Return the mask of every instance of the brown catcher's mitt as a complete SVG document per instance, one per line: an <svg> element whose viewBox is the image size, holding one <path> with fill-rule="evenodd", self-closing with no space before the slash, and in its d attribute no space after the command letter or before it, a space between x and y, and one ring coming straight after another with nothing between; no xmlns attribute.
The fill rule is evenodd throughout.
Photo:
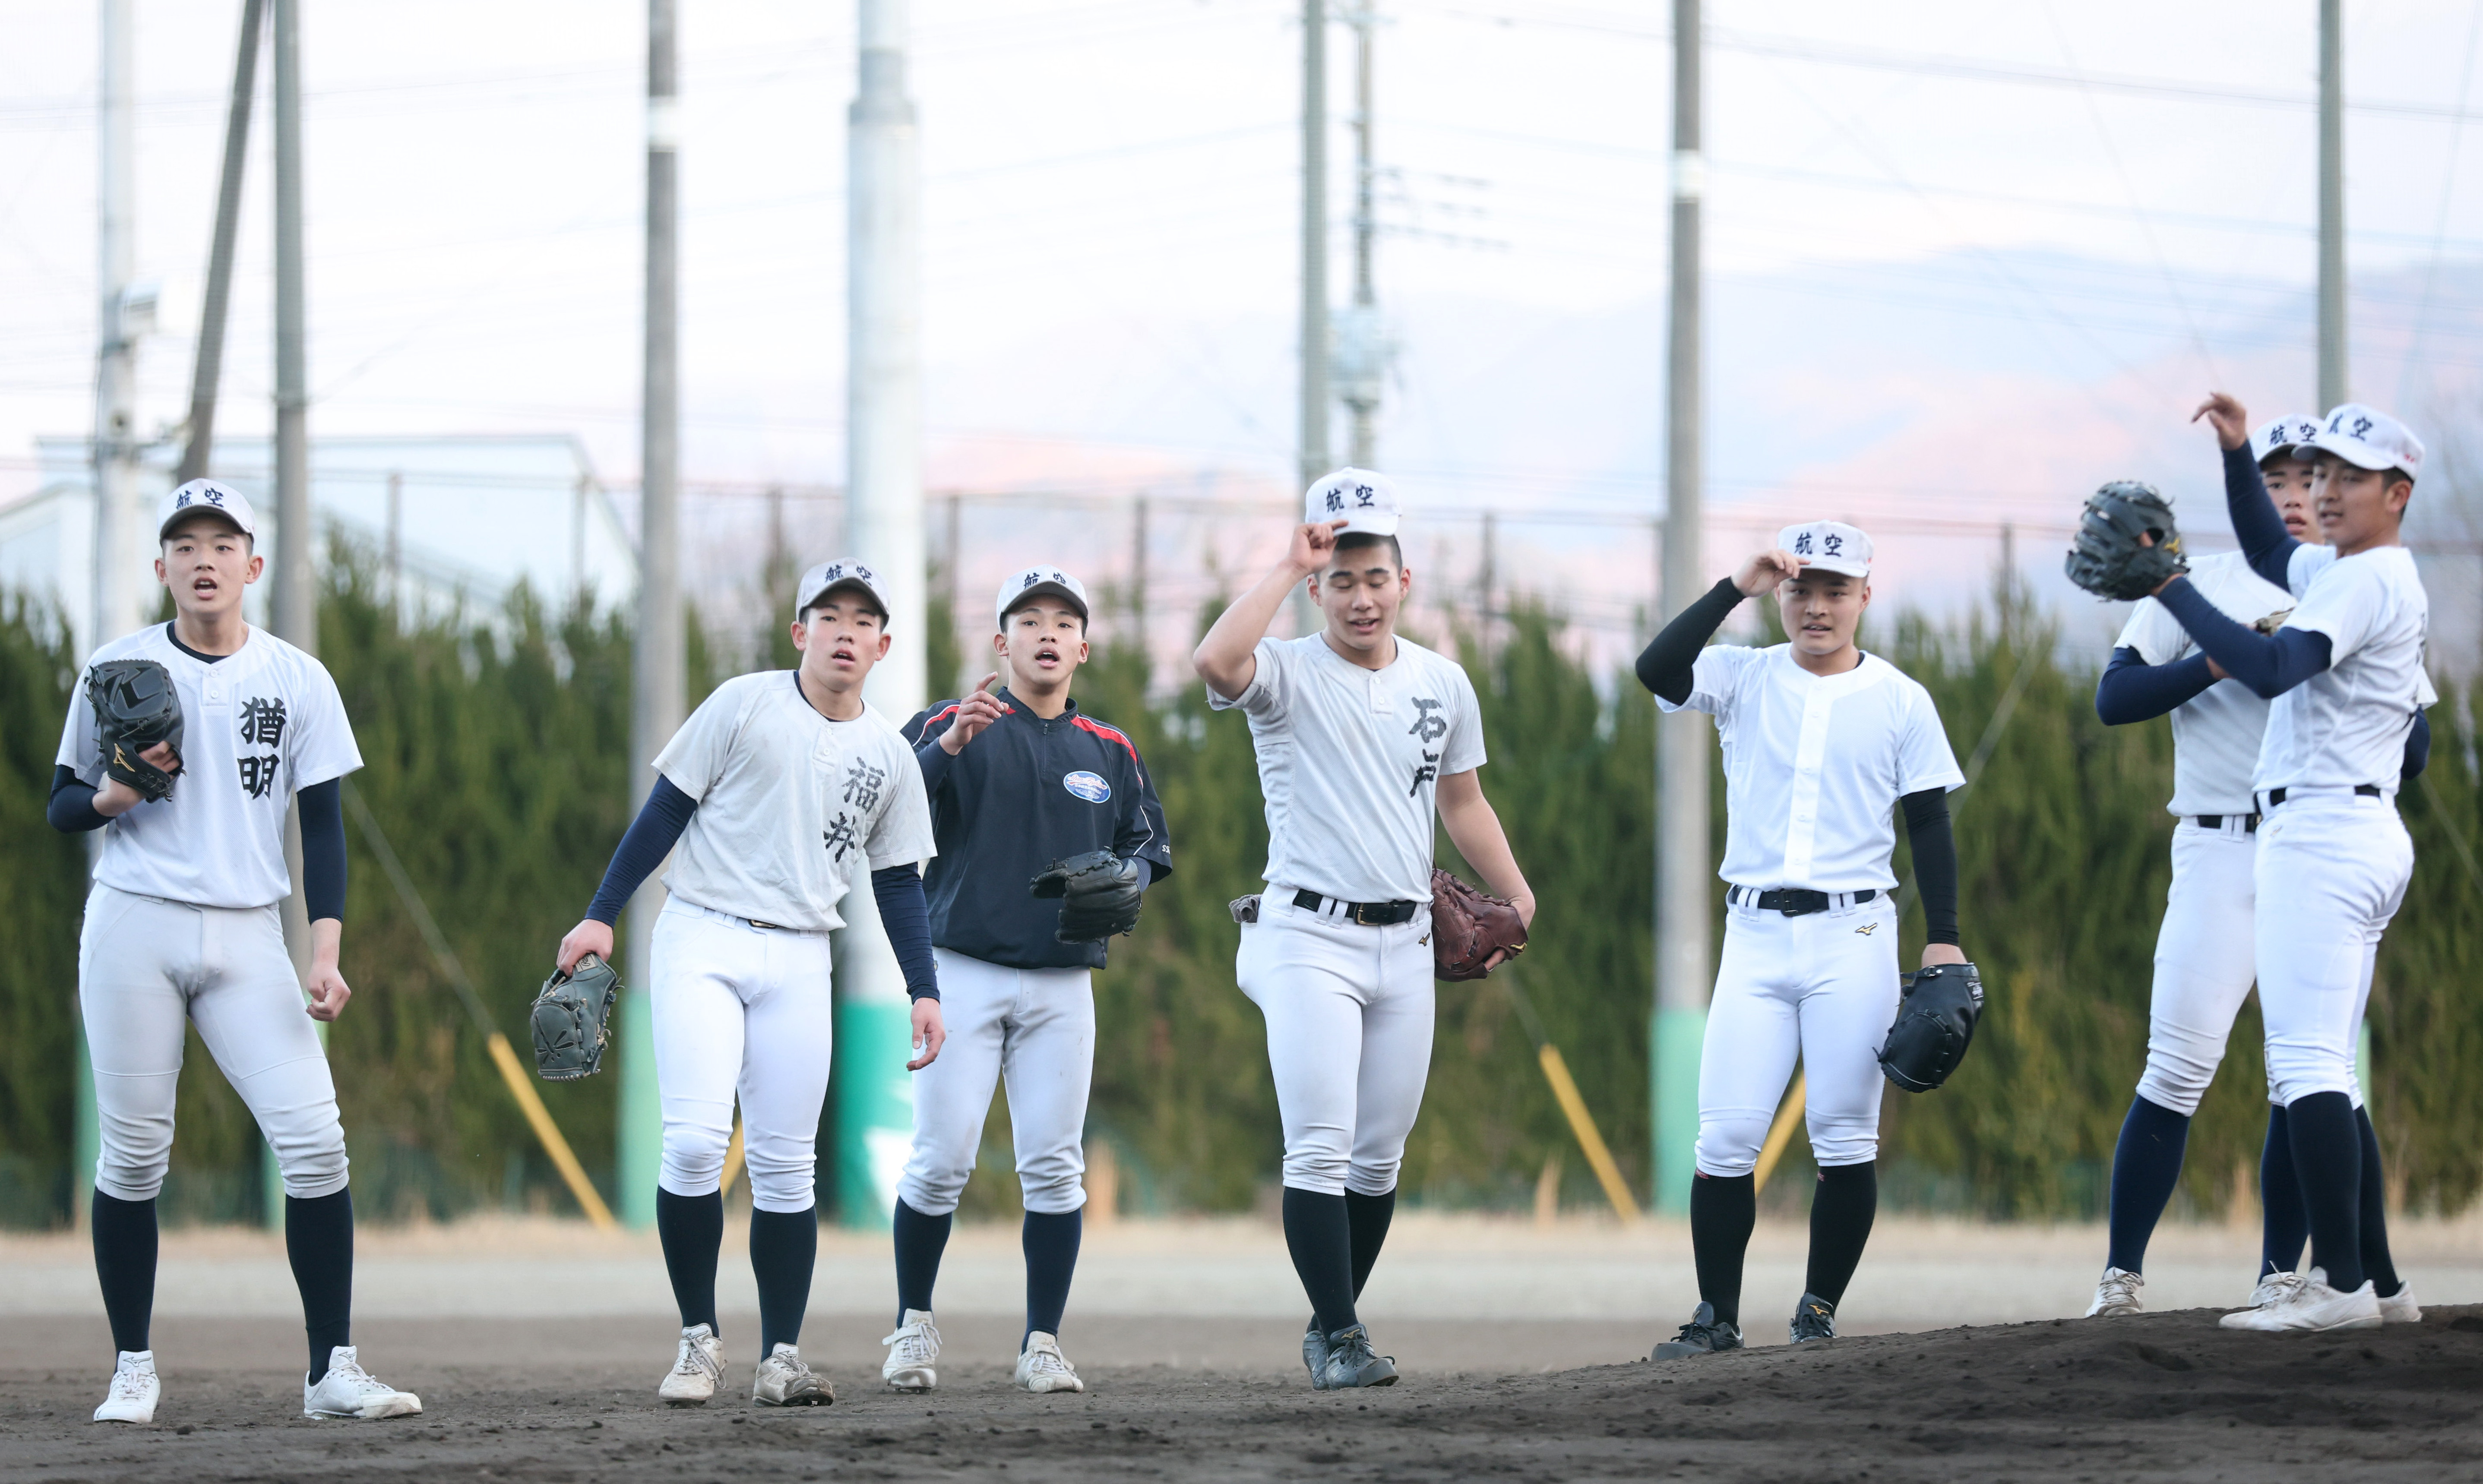
<svg viewBox="0 0 2483 1484"><path fill-rule="evenodd" d="M1433 872L1432 933L1436 976L1442 980L1464 981L1484 978L1490 970L1485 967L1495 952L1505 951L1510 959L1522 952L1527 941L1527 929L1514 906L1508 900L1482 891L1436 866Z"/></svg>

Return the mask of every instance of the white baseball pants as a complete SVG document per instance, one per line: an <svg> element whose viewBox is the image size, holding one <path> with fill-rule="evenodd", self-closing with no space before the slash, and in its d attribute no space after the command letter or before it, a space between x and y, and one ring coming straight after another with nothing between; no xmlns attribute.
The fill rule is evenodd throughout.
<svg viewBox="0 0 2483 1484"><path fill-rule="evenodd" d="M80 942L79 997L93 1074L101 1138L94 1185L117 1200L147 1201L158 1195L169 1164L186 1020L194 1023L220 1071L250 1109L278 1159L287 1194L305 1200L332 1195L348 1185L348 1163L333 1076L282 937L278 906L222 910L130 893L97 884L88 898Z"/></svg>
<svg viewBox="0 0 2483 1484"><path fill-rule="evenodd" d="M898 1189L907 1206L927 1216L953 1212L975 1166L996 1082L1004 1078L1024 1206L1028 1211L1054 1215L1080 1209L1084 1205L1082 1138L1092 1073L1096 1025L1089 969L1081 968L1024 969L1002 967L945 949L935 949L947 1039L939 1058L914 1076L914 1142Z"/></svg>
<svg viewBox="0 0 2483 1484"><path fill-rule="evenodd" d="M652 1012L663 1128L659 1185L679 1196L701 1196L719 1190L737 1099L743 1114L745 1161L756 1209L796 1213L815 1206L815 1140L831 1068L833 1002L828 934L756 926L741 918L671 898L659 916L652 941Z"/></svg>
<svg viewBox="0 0 2483 1484"><path fill-rule="evenodd" d="M2378 945L2410 883L2414 851L2391 798L2322 795L2289 800L2270 813L2258 832L2255 945L2270 1077L2277 1099L2287 1105L2313 1093L2336 1091L2360 1099L2354 1065L2357 1037Z"/></svg>
<svg viewBox="0 0 2483 1484"><path fill-rule="evenodd" d="M1380 1195L1394 1189L1427 1079L1434 1021L1433 958L1428 904L1408 923L1369 927L1347 920L1331 903L1316 914L1294 906L1295 888L1270 886L1263 897L1259 922L1243 925L1237 966L1238 986L1263 1012L1284 1138L1283 1185L1318 1193Z"/></svg>
<svg viewBox="0 0 2483 1484"><path fill-rule="evenodd" d="M1713 1177L1735 1178L1751 1174L1800 1057L1806 1078L1805 1123L1814 1159L1820 1167L1858 1164L1876 1159L1882 1075L1876 1057L1896 1017L1900 997L1896 910L1883 891L1868 902L1797 916L1728 903L1723 949L1702 1042L1696 1169Z"/></svg>
<svg viewBox="0 0 2483 1484"><path fill-rule="evenodd" d="M2227 816L2219 830L2205 830L2187 817L2176 824L2171 847L2172 878L2155 951L2147 1061L2136 1090L2151 1103L2186 1117L2194 1115L2221 1063L2234 1020L2256 979L2254 952L2249 948L2255 929L2256 836L2247 831L2245 816Z"/></svg>

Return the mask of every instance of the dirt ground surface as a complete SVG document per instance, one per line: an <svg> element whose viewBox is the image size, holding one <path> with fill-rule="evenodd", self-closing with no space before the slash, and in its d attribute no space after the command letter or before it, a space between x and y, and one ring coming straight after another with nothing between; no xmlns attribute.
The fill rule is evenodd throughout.
<svg viewBox="0 0 2483 1484"><path fill-rule="evenodd" d="M1014 1338L999 1317L952 1326L941 1392L903 1398L877 1390L878 1336L850 1321L805 1338L840 1394L834 1407L786 1412L747 1406L749 1324L727 1318L736 1393L704 1409L665 1410L652 1392L668 1356L643 1320L380 1320L357 1333L376 1370L425 1396L426 1416L371 1424L299 1418L298 1327L277 1319L174 1318L158 1323L158 1351L200 1360L166 1365L166 1397L153 1428L97 1427L87 1420L104 1378L34 1326L14 1326L0 1350L0 1476L12 1481L501 1479L584 1481L885 1478L1108 1479L1683 1478L1771 1481L2483 1480L2483 1305L2431 1309L2422 1324L2303 1338L2224 1333L2210 1310L1862 1336L1796 1349L1773 1344L1721 1357L1509 1374L1505 1367L1426 1367L1424 1355L1552 1355L1580 1322L1400 1321L1378 1337L1404 1359L1405 1379L1391 1390L1313 1394L1300 1370L1223 1358L1288 1354L1299 1329L1272 1319L1087 1320L1070 1345L1092 1388L1084 1396L1033 1397L1012 1390L1001 1361ZM1116 1357L1175 1355L1185 1348L1211 1363L1118 1364ZM1618 1337L1596 1332L1586 1348L1608 1353Z"/></svg>

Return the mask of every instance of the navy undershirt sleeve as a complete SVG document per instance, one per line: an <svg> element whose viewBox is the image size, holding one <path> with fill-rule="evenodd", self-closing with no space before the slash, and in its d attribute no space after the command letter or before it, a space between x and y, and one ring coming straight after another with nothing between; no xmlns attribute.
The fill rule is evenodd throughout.
<svg viewBox="0 0 2483 1484"><path fill-rule="evenodd" d="M300 789L297 795L302 841L305 904L309 920L341 919L346 898L347 879L346 842L341 808L341 779L334 779Z"/></svg>
<svg viewBox="0 0 2483 1484"><path fill-rule="evenodd" d="M937 794L945 782L950 767L957 758L942 747L936 737L922 743L914 750L924 782L926 794Z"/></svg>
<svg viewBox="0 0 2483 1484"><path fill-rule="evenodd" d="M679 839L698 805L667 779L659 775L641 811L625 835L587 912L587 918L612 925L644 880L662 862Z"/></svg>
<svg viewBox="0 0 2483 1484"><path fill-rule="evenodd" d="M2329 635L2288 625L2266 637L2224 615L2184 577L2176 577L2156 595L2202 649L2233 677L2263 698L2273 699L2330 667L2332 647Z"/></svg>
<svg viewBox="0 0 2483 1484"><path fill-rule="evenodd" d="M2266 489L2263 476L2249 445L2224 450L2223 456L2229 517L2246 557L2254 570L2270 583L2289 591L2288 572L2292 553L2303 543L2290 536Z"/></svg>
<svg viewBox="0 0 2483 1484"><path fill-rule="evenodd" d="M2117 648L2098 684L2095 703L2099 718L2108 726L2127 725L2165 715L2198 696L2216 683L2203 651L2166 665L2148 665L2134 648Z"/></svg>
<svg viewBox="0 0 2483 1484"><path fill-rule="evenodd" d="M1951 820L1944 788L1933 787L1903 796L1901 801L1907 822L1916 883L1924 910L1928 942L1960 945L1958 915L1959 871Z"/></svg>
<svg viewBox="0 0 2483 1484"><path fill-rule="evenodd" d="M2409 735L2401 767L2401 783L2410 782L2420 776L2426 767L2431 742L2431 731L2425 712L2416 710Z"/></svg>
<svg viewBox="0 0 2483 1484"><path fill-rule="evenodd" d="M1636 661L1636 675L1650 692L1676 705L1686 702L1692 692L1696 656L1744 596L1729 575L1687 607L1656 635Z"/></svg>
<svg viewBox="0 0 2483 1484"><path fill-rule="evenodd" d="M86 833L104 827L110 821L94 809L93 802L97 788L86 783L68 766L56 766L51 794L47 803L46 819L53 828L63 833Z"/></svg>
<svg viewBox="0 0 2483 1484"><path fill-rule="evenodd" d="M889 942L900 966L910 999L939 999L940 994L930 934L927 903L919 867L912 863L872 870L871 877L874 897Z"/></svg>

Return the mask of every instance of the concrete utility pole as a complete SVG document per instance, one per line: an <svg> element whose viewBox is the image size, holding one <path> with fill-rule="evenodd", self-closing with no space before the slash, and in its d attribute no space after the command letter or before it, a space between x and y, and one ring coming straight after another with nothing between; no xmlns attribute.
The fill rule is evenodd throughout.
<svg viewBox="0 0 2483 1484"><path fill-rule="evenodd" d="M1326 0L1303 0L1302 182L1300 343L1300 385L1297 473L1304 488L1331 470L1329 444L1329 340L1327 278L1325 64Z"/></svg>
<svg viewBox="0 0 2483 1484"><path fill-rule="evenodd" d="M1374 44L1375 20L1371 0L1357 0L1344 15L1356 37L1356 108L1354 119L1356 152L1355 201L1353 221L1355 276L1352 302L1337 328L1336 367L1339 395L1350 413L1350 464L1361 468L1375 466L1375 421L1384 380L1386 351L1375 303L1374 269L1375 163L1374 149Z"/></svg>
<svg viewBox="0 0 2483 1484"><path fill-rule="evenodd" d="M678 729L685 712L684 633L679 581L678 143L675 0L649 0L646 143L647 174L639 612L634 649L631 803L644 798L654 785L654 759ZM624 1224L641 1229L653 1224L660 1161L661 1115L654 1058L650 973L652 936L666 896L658 878L651 874L627 912L628 991L623 1000L616 1203Z"/></svg>
<svg viewBox="0 0 2483 1484"><path fill-rule="evenodd" d="M2318 286L2318 407L2322 413L2348 400L2347 289L2344 228L2343 176L2341 0L2321 0L2320 34Z"/></svg>
<svg viewBox="0 0 2483 1484"><path fill-rule="evenodd" d="M142 623L140 526L135 370L139 336L152 325L153 297L134 284L134 55L132 0L104 0L100 6L97 217L99 334L93 453L96 496L93 604L87 649L128 633Z"/></svg>
<svg viewBox="0 0 2483 1484"><path fill-rule="evenodd" d="M1710 943L1709 718L1686 712L1659 718L1655 958L1656 992L1652 1037L1654 1209L1673 1213L1686 1212L1695 1170L1699 1054L1713 975ZM1701 146L1701 28L1699 0L1674 0L1675 59L1667 429L1667 503L1662 610L1668 620L1695 599L1705 580L1701 537L1702 383L1700 252L1704 164Z"/></svg>
<svg viewBox="0 0 2483 1484"><path fill-rule="evenodd" d="M245 174L265 0L245 0L230 102L199 342L197 346L185 448L174 477L175 485L206 476L209 471L240 202Z"/></svg>
<svg viewBox="0 0 2483 1484"><path fill-rule="evenodd" d="M899 723L925 702L927 583L921 464L920 355L920 187L916 110L906 92L907 0L858 0L858 91L848 114L848 544L850 552L875 569L891 602L892 648L867 682L868 700ZM863 857L855 855L854 886L841 909L847 924L832 943L837 988L834 1067L837 1126L837 1197L841 1222L848 1227L885 1228L892 1218L896 1180L911 1141L910 1009L902 975L880 922Z"/></svg>

